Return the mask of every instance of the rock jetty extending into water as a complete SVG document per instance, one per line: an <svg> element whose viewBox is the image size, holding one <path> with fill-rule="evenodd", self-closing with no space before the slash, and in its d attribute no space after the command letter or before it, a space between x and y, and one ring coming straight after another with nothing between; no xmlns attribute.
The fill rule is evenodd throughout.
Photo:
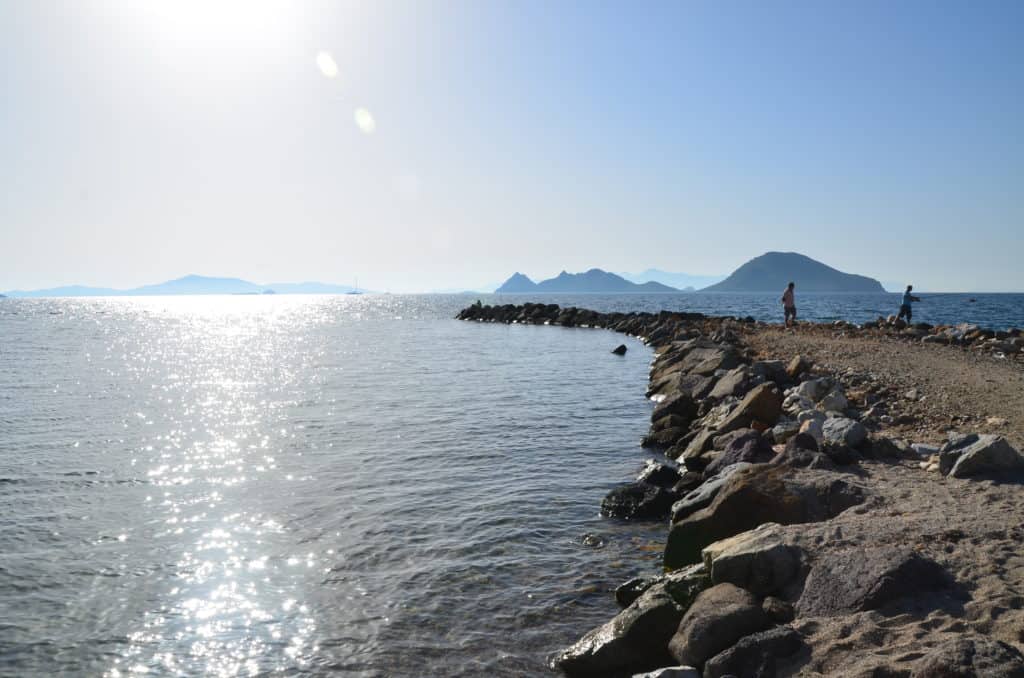
<svg viewBox="0 0 1024 678"><path fill-rule="evenodd" d="M971 326L937 327L884 319L858 326L841 322L785 330L749 319L714 318L694 313L604 313L549 304L486 306L476 304L458 313L459 320L604 328L640 338L655 351L646 395L653 401L651 428L640 443L654 454L634 481L612 490L600 505L610 520L665 520L667 529L662 572L640 573L613 592L623 611L553 658L553 666L570 676L974 676L1024 676L1024 461L1017 439L982 430L964 430L958 415L923 417L915 407L950 384L922 384L925 396L872 369L872 353L890 352L916 366L965 354L984 357L986 374L1005 374L1009 384L1024 383L1024 338L1019 330L995 332ZM770 353L795 342L825 353L826 359ZM859 370L835 364L839 346L869 368ZM1017 432L1019 421L989 416L987 424ZM1024 403L1024 390L1019 393L1003 412L1012 419Z"/></svg>

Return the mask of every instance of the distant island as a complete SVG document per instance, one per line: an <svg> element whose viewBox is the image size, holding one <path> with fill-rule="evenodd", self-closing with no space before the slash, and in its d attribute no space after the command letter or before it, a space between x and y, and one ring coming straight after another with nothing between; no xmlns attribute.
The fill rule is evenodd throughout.
<svg viewBox="0 0 1024 678"><path fill-rule="evenodd" d="M723 281L703 289L702 292L781 292L790 281L795 281L797 292L837 292L882 293L887 292L879 281L866 276L844 273L801 254L790 252L769 252L744 263Z"/></svg>
<svg viewBox="0 0 1024 678"><path fill-rule="evenodd" d="M571 274L563 271L556 277L536 283L525 275L516 272L496 290L496 294L537 294L550 293L573 294L593 294L636 293L656 294L679 293L678 289L656 282L634 283L618 275L595 268L582 273Z"/></svg>
<svg viewBox="0 0 1024 678"><path fill-rule="evenodd" d="M193 274L165 282L128 289L120 289L80 286L69 286L29 291L15 290L6 292L5 296L27 298L99 296L139 296L228 294L233 295L278 294L347 294L366 291L354 287L316 282L259 284L236 278L225 278L202 276Z"/></svg>

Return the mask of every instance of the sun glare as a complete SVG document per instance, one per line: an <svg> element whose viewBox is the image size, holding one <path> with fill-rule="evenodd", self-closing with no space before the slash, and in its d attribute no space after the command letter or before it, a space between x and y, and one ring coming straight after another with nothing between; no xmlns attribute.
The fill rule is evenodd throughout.
<svg viewBox="0 0 1024 678"><path fill-rule="evenodd" d="M206 40L229 43L259 42L276 38L297 20L296 12L297 4L268 0L156 0L140 5L154 15L163 32L188 40Z"/></svg>
<svg viewBox="0 0 1024 678"><path fill-rule="evenodd" d="M337 77L339 70L337 65L331 54L325 51L321 51L317 54L316 61L317 65L323 75L328 78L333 78Z"/></svg>

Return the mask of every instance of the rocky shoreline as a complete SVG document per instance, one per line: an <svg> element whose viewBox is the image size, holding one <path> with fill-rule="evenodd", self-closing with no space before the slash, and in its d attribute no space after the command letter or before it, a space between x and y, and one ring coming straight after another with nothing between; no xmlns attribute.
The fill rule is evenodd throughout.
<svg viewBox="0 0 1024 678"><path fill-rule="evenodd" d="M623 612L555 657L552 665L570 676L768 676L815 675L882 676L1024 676L1024 557L1019 546L1024 536L1024 458L1004 436L961 429L955 416L940 430L932 425L921 440L900 438L908 426L901 399L887 379L869 370L845 369L801 355L771 355L766 337L779 329L747 318L714 318L692 313L603 313L548 304L485 306L477 304L458 313L460 320L604 328L640 338L655 351L647 394L654 403L651 429L641 444L657 452L634 482L615 489L601 503L602 514L619 519L668 521L663 574L629 580L614 592ZM843 344L883 340L922 350L969 351L1017 371L1024 362L1022 331L995 332L972 326L907 326L891 317L864 324L801 325L798 332Z"/></svg>

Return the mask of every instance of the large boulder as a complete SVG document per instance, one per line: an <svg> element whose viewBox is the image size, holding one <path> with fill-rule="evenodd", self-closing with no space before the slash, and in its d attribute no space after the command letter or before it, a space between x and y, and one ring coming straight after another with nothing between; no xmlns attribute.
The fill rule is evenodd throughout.
<svg viewBox="0 0 1024 678"><path fill-rule="evenodd" d="M714 439L719 434L711 429L703 429L691 440L682 454L681 457L684 461L696 459L712 448Z"/></svg>
<svg viewBox="0 0 1024 678"><path fill-rule="evenodd" d="M824 412L841 412L845 411L849 404L842 390L837 386L832 389L823 397L817 402L817 408Z"/></svg>
<svg viewBox="0 0 1024 678"><path fill-rule="evenodd" d="M761 360L751 364L752 373L756 376L760 377L766 381L772 381L780 385L784 384L788 378L786 370L786 364L780 360Z"/></svg>
<svg viewBox="0 0 1024 678"><path fill-rule="evenodd" d="M663 564L670 570L700 561L702 549L715 542L752 529L764 523L775 522L785 525L821 521L831 518L852 506L862 503L865 497L863 489L833 474L817 472L807 477L791 477L792 470L782 465L754 465L733 473L709 506L671 525L665 548Z"/></svg>
<svg viewBox="0 0 1024 678"><path fill-rule="evenodd" d="M829 392L832 387L834 382L830 379L826 377L807 380L787 391L787 395L792 395L804 398L814 403L816 403Z"/></svg>
<svg viewBox="0 0 1024 678"><path fill-rule="evenodd" d="M810 370L813 365L809 358L807 358L801 355L797 355L791 360L786 369L788 377L795 380L802 374Z"/></svg>
<svg viewBox="0 0 1024 678"><path fill-rule="evenodd" d="M868 431L860 422L846 417L836 417L825 420L822 426L822 433L825 442L835 445L844 445L854 448L858 447L867 439Z"/></svg>
<svg viewBox="0 0 1024 678"><path fill-rule="evenodd" d="M741 462L754 463L764 463L769 461L775 456L775 452L770 442L758 432L751 430L746 434L731 441L724 451L713 460L704 470L705 477L710 478L728 467Z"/></svg>
<svg viewBox="0 0 1024 678"><path fill-rule="evenodd" d="M666 648L683 615L683 610L666 591L660 589L647 591L609 622L589 632L573 645L562 652L554 661L554 665L568 676L603 676L641 672L671 665L673 661Z"/></svg>
<svg viewBox="0 0 1024 678"><path fill-rule="evenodd" d="M759 385L752 389L718 427L718 431L725 432L741 428L748 428L757 423L768 428L774 425L782 411L782 395L778 388L775 384L768 382Z"/></svg>
<svg viewBox="0 0 1024 678"><path fill-rule="evenodd" d="M1011 470L1024 468L1024 457L1001 436L992 434L973 434L956 438L942 447L939 453L939 471L952 477L963 478L978 474Z"/></svg>
<svg viewBox="0 0 1024 678"><path fill-rule="evenodd" d="M759 595L767 595L778 592L793 580L799 572L801 561L801 550L784 542L781 535L781 526L775 523L768 523L750 531L714 543L702 550L705 567L709 570L712 584L731 583Z"/></svg>
<svg viewBox="0 0 1024 678"><path fill-rule="evenodd" d="M665 448L673 445L687 434L688 429L684 427L670 427L651 432L642 439L641 446L645 448Z"/></svg>
<svg viewBox="0 0 1024 678"><path fill-rule="evenodd" d="M710 505L713 500L732 474L752 464L740 462L722 470L719 474L706 480L700 485L671 506L671 521L676 522Z"/></svg>
<svg viewBox="0 0 1024 678"><path fill-rule="evenodd" d="M797 611L800 617L835 616L856 612L877 609L899 598L944 589L950 584L950 578L940 565L908 548L886 546L871 548L859 548L853 551L835 551L823 554L812 566L797 606Z"/></svg>
<svg viewBox="0 0 1024 678"><path fill-rule="evenodd" d="M615 488L602 500L600 512L603 516L634 520L660 519L668 515L674 500L674 494L662 487L643 482L635 482Z"/></svg>
<svg viewBox="0 0 1024 678"><path fill-rule="evenodd" d="M731 646L742 637L764 629L771 625L771 620L763 610L759 599L749 592L731 584L724 583L705 590L694 601L678 625L678 629L672 637L668 646L670 654L681 664L701 667L707 660Z"/></svg>
<svg viewBox="0 0 1024 678"><path fill-rule="evenodd" d="M988 678L1024 678L1024 655L1017 649L1003 642L979 636L954 636L931 650L920 660L911 674L911 678L973 678L978 675Z"/></svg>
<svg viewBox="0 0 1024 678"><path fill-rule="evenodd" d="M774 677L776 673L776 664L778 659L793 656L805 646L800 634L790 627L780 626L743 637L731 647L719 653L707 661L704 668L703 678L722 678L726 676L753 677Z"/></svg>

